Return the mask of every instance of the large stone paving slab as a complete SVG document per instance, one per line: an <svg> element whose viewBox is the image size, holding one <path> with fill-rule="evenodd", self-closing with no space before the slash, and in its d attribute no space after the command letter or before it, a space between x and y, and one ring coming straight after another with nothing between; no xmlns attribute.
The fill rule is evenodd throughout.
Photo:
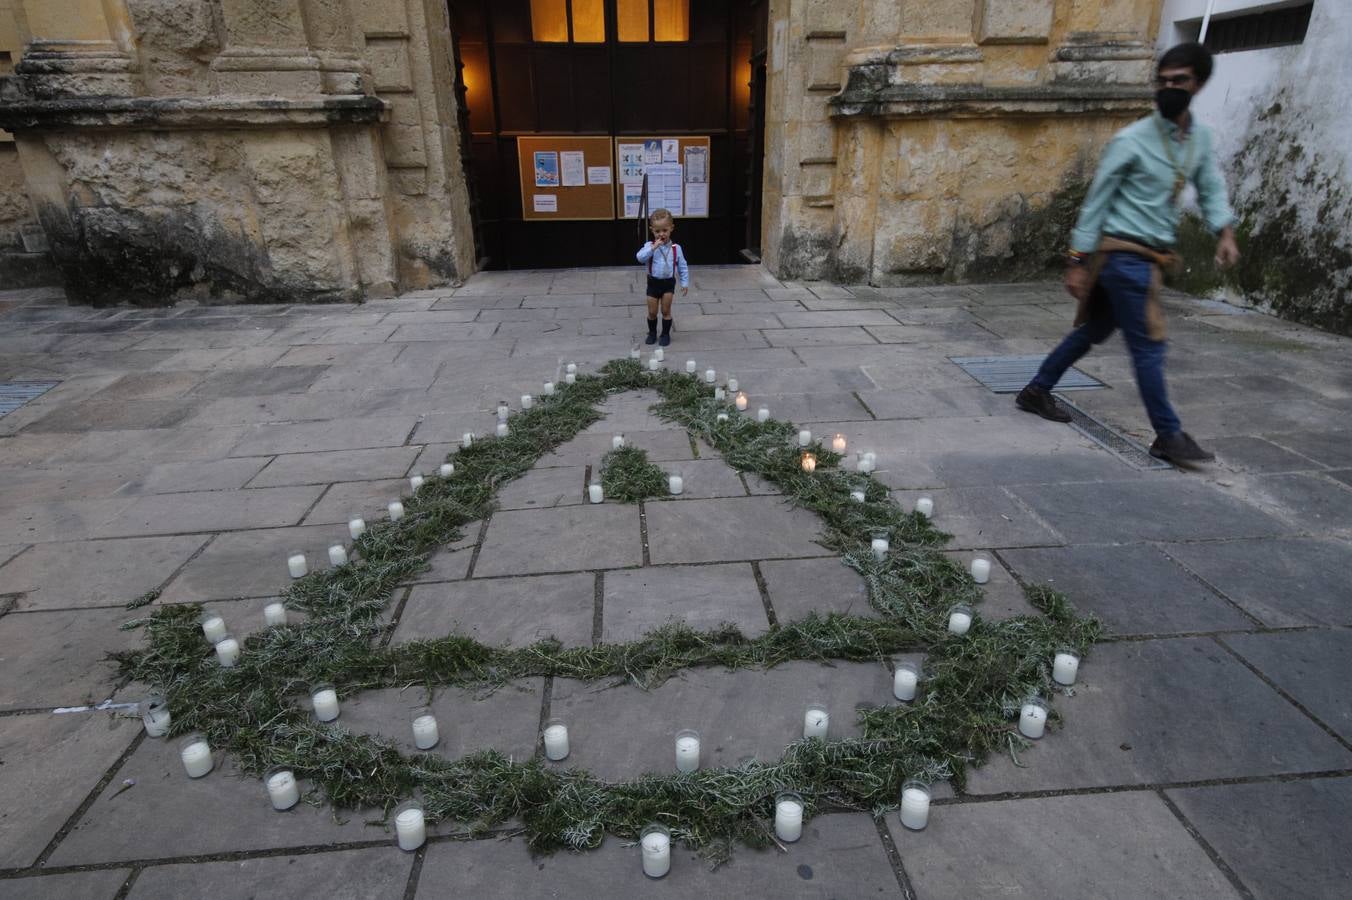
<svg viewBox="0 0 1352 900"><path fill-rule="evenodd" d="M275 595L284 590L290 581L286 558L297 549L305 553L312 571L328 567L327 547L337 543L351 545L346 527L330 526L297 527L296 528L243 531L219 535L166 586L160 602L174 603Z"/></svg>
<svg viewBox="0 0 1352 900"><path fill-rule="evenodd" d="M134 499L123 511L97 530L100 536L169 534L291 525L297 524L324 492L321 486L267 488L233 491L215 491L145 496Z"/></svg>
<svg viewBox="0 0 1352 900"><path fill-rule="evenodd" d="M904 509L912 510L919 496L930 496L934 502L933 526L953 536L948 545L956 549L1059 545L1065 543L1065 539L1038 519L1003 489L996 487L979 487L924 491L896 491L891 495Z"/></svg>
<svg viewBox="0 0 1352 900"><path fill-rule="evenodd" d="M112 605L121 605L160 585L208 539L202 535L42 544L35 546L0 569L0 591L27 593L18 607L25 610Z"/></svg>
<svg viewBox="0 0 1352 900"><path fill-rule="evenodd" d="M400 447L376 449L279 455L249 482L250 488L295 485L324 484L333 482L398 478L404 476L419 453L419 447Z"/></svg>
<svg viewBox="0 0 1352 900"><path fill-rule="evenodd" d="M1051 732L1020 758L1021 768L1006 756L997 756L971 774L968 787L972 794L1161 783L1337 769L1352 765L1352 754L1211 640L1193 638L1099 645L1081 667L1075 697L1058 697L1054 705L1065 717L1065 727Z"/></svg>
<svg viewBox="0 0 1352 900"><path fill-rule="evenodd" d="M682 499L710 499L722 497L747 497L747 489L737 472L719 458L702 458L697 460L675 461L660 464L661 468L670 475L680 475L683 481Z"/></svg>
<svg viewBox="0 0 1352 900"><path fill-rule="evenodd" d="M561 467L532 469L519 478L505 484L499 489L497 500L501 509L533 509L580 505L587 502L586 468L582 466Z"/></svg>
<svg viewBox="0 0 1352 900"><path fill-rule="evenodd" d="M759 564L771 604L780 625L804 619L811 612L822 614L837 612L858 616L876 617L869 603L865 583L857 573L843 564L838 556L807 559L787 560L767 560Z"/></svg>
<svg viewBox="0 0 1352 900"><path fill-rule="evenodd" d="M418 421L411 415L391 418L332 419L328 421L259 425L246 427L241 438L230 452L231 456L248 456L402 446Z"/></svg>
<svg viewBox="0 0 1352 900"><path fill-rule="evenodd" d="M1330 467L1343 467L1352 466L1352 431L1313 431L1280 433L1265 436L1272 442ZM1334 419L1325 419L1330 422Z"/></svg>
<svg viewBox="0 0 1352 900"><path fill-rule="evenodd" d="M769 624L752 569L748 564L697 566L657 566L609 572L605 574L602 639L606 643L633 641L673 619L698 630L710 630L726 623L734 624L747 636L754 637L767 632Z"/></svg>
<svg viewBox="0 0 1352 900"><path fill-rule="evenodd" d="M1170 555L1264 623L1274 627L1313 624L1352 624L1352 609L1344 570L1352 550L1348 544L1334 540L1282 540L1211 543L1170 544L1164 548Z"/></svg>
<svg viewBox="0 0 1352 900"><path fill-rule="evenodd" d="M603 433L581 434L540 458L538 467L593 465L599 464L603 456L611 450L613 434L623 433L628 443L647 451L650 460L660 465L670 460L689 460L693 458L689 437L685 431L670 429L654 431L637 431L621 432L617 429Z"/></svg>
<svg viewBox="0 0 1352 900"><path fill-rule="evenodd" d="M402 900L414 859L413 855L401 852L392 846L323 853L192 864L156 866L143 870L128 896L134 900L180 900L188 897L211 898L215 900L253 900L266 897L323 897L335 900Z"/></svg>
<svg viewBox="0 0 1352 900"><path fill-rule="evenodd" d="M828 555L828 551L815 541L821 530L821 523L813 513L789 505L781 498L765 496L706 500L674 500L646 504L646 511L650 556L653 563L691 563L803 557Z"/></svg>
<svg viewBox="0 0 1352 900"><path fill-rule="evenodd" d="M496 513L491 520L474 573L481 576L507 575L629 567L642 564L642 550L637 506L624 504L605 504L535 510L509 510Z"/></svg>
<svg viewBox="0 0 1352 900"><path fill-rule="evenodd" d="M886 816L887 826L918 896L940 898L1014 897L1131 900L1187 898L1236 898L1240 896L1154 792L1128 792L1104 795L1051 797L933 807L927 829L917 833L902 827L895 812Z"/></svg>
<svg viewBox="0 0 1352 900"><path fill-rule="evenodd" d="M1114 634L1158 634L1254 628L1253 622L1157 549L1147 545L1120 545L1006 550L1001 554L1027 584L1044 584L1065 594L1081 613L1098 615Z"/></svg>
<svg viewBox="0 0 1352 900"><path fill-rule="evenodd" d="M104 658L107 652L126 649L139 642L139 636L119 629L119 625L136 615L123 609L44 612L17 612L0 616L0 709L24 709L95 704L110 697L116 680L115 667Z"/></svg>
<svg viewBox="0 0 1352 900"><path fill-rule="evenodd" d="M1307 531L1322 532L1352 529L1352 491L1333 480L1318 474L1286 474L1250 476L1243 481L1242 488L1247 499L1296 528Z"/></svg>
<svg viewBox="0 0 1352 900"><path fill-rule="evenodd" d="M361 481L333 484L323 495L322 499L306 514L305 525L328 524L337 525L339 531L347 531L343 526L354 516L362 516L368 521L386 519L388 503L410 493L410 483L406 478L371 481Z"/></svg>
<svg viewBox="0 0 1352 900"><path fill-rule="evenodd" d="M1352 878L1352 859L1347 852L1347 811L1352 804L1352 778L1320 778L1294 781L1208 787L1168 791L1168 796L1233 870L1254 896L1266 900L1287 900L1291 898L1346 898Z"/></svg>
<svg viewBox="0 0 1352 900"><path fill-rule="evenodd" d="M477 694L469 690L451 687L440 688L429 698L428 692L420 687L371 691L343 699L338 724L352 733L378 735L395 741L405 753L419 753L412 741L411 722L418 709L430 706L438 722L439 744L428 752L450 759L492 748L517 760L525 760L534 754L539 731L543 686L542 678L509 683L494 690Z"/></svg>
<svg viewBox="0 0 1352 900"><path fill-rule="evenodd" d="M892 704L891 673L882 664L842 663L833 666L794 661L768 671L707 669L691 669L648 692L628 684L601 690L598 685L566 679L554 680L551 713L569 725L571 754L563 765L582 768L609 780L627 780L646 772L667 773L674 772L674 735L680 729L693 728L701 733L701 763L706 768L733 766L747 759L778 760L788 744L801 738L807 704L824 701L830 714L830 738L857 736L856 707Z"/></svg>
<svg viewBox="0 0 1352 900"><path fill-rule="evenodd" d="M1352 741L1352 697L1345 688L1352 680L1352 631L1340 629L1314 629L1283 633L1226 636L1225 642L1279 687L1287 692L1314 715L1345 738Z"/></svg>
<svg viewBox="0 0 1352 900"><path fill-rule="evenodd" d="M149 859L383 839L383 830L364 826L373 811L348 811L335 818L332 809L302 803L285 812L273 811L261 778L242 777L229 758L217 750L217 767L208 775L194 780L184 773L176 740L148 739L125 762L114 779L89 808L51 856L50 865L69 865L140 859ZM135 786L114 797L127 779L135 780ZM125 728L140 728L139 722L128 719ZM310 787L302 781L302 791Z"/></svg>
<svg viewBox="0 0 1352 900"><path fill-rule="evenodd" d="M41 714L0 717L0 831L0 869L31 866L59 830L91 792L107 770L141 730L139 721L98 713L73 713L60 715Z"/></svg>
<svg viewBox="0 0 1352 900"><path fill-rule="evenodd" d="M393 637L394 642L443 637L452 634L466 634L485 644L524 646L552 636L570 647L592 644L596 577L589 573L558 575L479 579L464 582L416 585L410 594Z"/></svg>
<svg viewBox="0 0 1352 900"><path fill-rule="evenodd" d="M1016 487L1009 489L1059 532L1083 543L1133 542L1147 540L1188 540L1274 536L1290 530L1282 522L1205 484L1176 476L1128 481L1085 484L1055 484Z"/></svg>
<svg viewBox="0 0 1352 900"><path fill-rule="evenodd" d="M563 900L656 896L702 900L717 897L768 897L802 900L829 898L897 897L899 886L872 820L865 814L831 814L805 822L803 839L781 851L736 848L731 861L715 870L695 853L673 841L671 871L660 882L643 875L638 847L608 836L600 849L578 854L561 851L549 857L532 858L522 840L489 839L467 842L441 842L430 847L421 872L417 898L429 900L446 896L447 885L455 885L456 895L484 900L516 900L523 897L548 897Z"/></svg>
<svg viewBox="0 0 1352 900"><path fill-rule="evenodd" d="M110 869L104 870L60 874L3 881L3 891L7 900L49 900L54 897L63 900L113 900L128 875L128 870Z"/></svg>

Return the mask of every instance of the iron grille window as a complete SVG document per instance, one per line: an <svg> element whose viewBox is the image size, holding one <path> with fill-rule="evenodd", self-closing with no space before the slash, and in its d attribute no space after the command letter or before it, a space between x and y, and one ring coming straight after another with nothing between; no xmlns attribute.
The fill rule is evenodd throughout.
<svg viewBox="0 0 1352 900"><path fill-rule="evenodd" d="M1301 5L1233 16L1225 18L1212 18L1204 44L1213 54L1302 44L1308 28L1313 6L1311 2Z"/></svg>

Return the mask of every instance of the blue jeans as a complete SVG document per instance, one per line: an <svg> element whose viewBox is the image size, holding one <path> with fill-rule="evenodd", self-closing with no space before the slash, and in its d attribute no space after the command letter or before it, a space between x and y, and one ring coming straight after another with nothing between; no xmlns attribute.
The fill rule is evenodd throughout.
<svg viewBox="0 0 1352 900"><path fill-rule="evenodd" d="M1132 356L1138 389L1154 430L1161 436L1177 434L1182 426L1168 399L1164 373L1167 342L1148 337L1145 314L1153 263L1135 254L1118 252L1109 254L1100 272L1097 289L1106 293L1106 309L1100 303L1089 321L1075 329L1051 352L1041 366L1032 383L1051 391L1063 374L1090 350L1120 328Z"/></svg>

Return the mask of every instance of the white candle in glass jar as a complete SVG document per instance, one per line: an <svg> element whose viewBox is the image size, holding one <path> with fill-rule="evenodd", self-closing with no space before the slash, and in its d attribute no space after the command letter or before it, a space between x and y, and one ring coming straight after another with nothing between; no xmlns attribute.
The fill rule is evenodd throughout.
<svg viewBox="0 0 1352 900"><path fill-rule="evenodd" d="M522 410L530 410L533 406L533 397L529 394L523 394L520 398L520 402Z"/></svg>
<svg viewBox="0 0 1352 900"><path fill-rule="evenodd" d="M340 714L339 700L335 689L330 686L321 686L312 693L312 702L315 715L319 721L326 722L335 720Z"/></svg>
<svg viewBox="0 0 1352 900"><path fill-rule="evenodd" d="M799 447L806 447L810 445L812 441L812 431L805 429L798 431L798 443Z"/></svg>
<svg viewBox="0 0 1352 900"><path fill-rule="evenodd" d="M362 518L358 517L350 520L348 524L349 534L354 541L358 539L366 530L366 524Z"/></svg>
<svg viewBox="0 0 1352 900"><path fill-rule="evenodd" d="M386 506L391 521L397 521L403 518L405 514L405 510L401 501L393 501Z"/></svg>
<svg viewBox="0 0 1352 900"><path fill-rule="evenodd" d="M496 436L499 438L506 438L509 434L509 425L505 422L501 422L496 425Z"/></svg>
<svg viewBox="0 0 1352 900"><path fill-rule="evenodd" d="M665 355L664 351L660 346L654 350L653 355L654 358L659 361L663 361Z"/></svg>
<svg viewBox="0 0 1352 900"><path fill-rule="evenodd" d="M496 414L499 422L506 422L510 414L510 408L505 400L499 402L496 408Z"/></svg>
<svg viewBox="0 0 1352 900"><path fill-rule="evenodd" d="M420 805L412 803L401 805L396 811L394 818L397 844L402 851L415 851L424 844L426 839L426 826L424 813Z"/></svg>
<svg viewBox="0 0 1352 900"><path fill-rule="evenodd" d="M727 413L718 413L716 416L716 422L721 423L725 423L729 421L729 417Z"/></svg>
<svg viewBox="0 0 1352 900"><path fill-rule="evenodd" d="M834 453L842 454L846 451L847 445L847 441L844 435L840 433L834 435L832 442L832 449Z"/></svg>
<svg viewBox="0 0 1352 900"><path fill-rule="evenodd" d="M1053 678L1059 685L1070 686L1074 684L1076 680L1080 660L1079 655L1068 649L1062 649L1055 654L1053 666Z"/></svg>
<svg viewBox="0 0 1352 900"><path fill-rule="evenodd" d="M270 770L265 776L266 789L274 809L278 811L285 811L295 806L300 798L299 787L292 771L282 768Z"/></svg>
<svg viewBox="0 0 1352 900"><path fill-rule="evenodd" d="M474 434L471 432L466 432L462 434L462 441L461 439L462 448L469 448L472 446L474 439Z"/></svg>
<svg viewBox="0 0 1352 900"><path fill-rule="evenodd" d="M705 370L704 377L706 384L714 384L716 380L716 370L711 368Z"/></svg>
<svg viewBox="0 0 1352 900"><path fill-rule="evenodd" d="M288 613L285 605L281 602L274 602L266 605L263 612L266 626L277 626L286 625L288 621Z"/></svg>
<svg viewBox="0 0 1352 900"><path fill-rule="evenodd" d="M543 383L542 393L546 396L552 396L555 392L555 386L553 382L546 381L548 382Z"/></svg>
<svg viewBox="0 0 1352 900"><path fill-rule="evenodd" d="M306 558L303 553L294 553L288 557L288 568L290 575L293 579L304 577L308 572L308 566Z"/></svg>
<svg viewBox="0 0 1352 900"><path fill-rule="evenodd" d="M624 447L625 440L622 434L617 434L612 437L612 443L611 441L612 450L618 450Z"/></svg>
<svg viewBox="0 0 1352 900"><path fill-rule="evenodd" d="M638 345L632 347L629 355L631 359L636 360L640 359L641 353L640 349Z"/></svg>
<svg viewBox="0 0 1352 900"><path fill-rule="evenodd" d="M813 705L808 707L805 713L803 733L804 738L815 738L826 739L829 725L829 715L824 706Z"/></svg>
<svg viewBox="0 0 1352 900"><path fill-rule="evenodd" d="M658 371L660 367L660 360L655 356L649 359L647 366L648 370L654 372Z"/></svg>
<svg viewBox="0 0 1352 900"><path fill-rule="evenodd" d="M330 564L335 567L345 565L348 561L348 556L344 545L333 545L328 548L328 556Z"/></svg>
<svg viewBox="0 0 1352 900"><path fill-rule="evenodd" d="M804 805L798 795L785 793L778 796L776 801L775 820L775 832L778 839L783 842L788 843L796 842L801 838L803 821Z"/></svg>
<svg viewBox="0 0 1352 900"><path fill-rule="evenodd" d="M972 560L970 569L971 575L977 584L984 584L989 581L991 570L991 563L989 559L982 557L978 557Z"/></svg>
<svg viewBox="0 0 1352 900"><path fill-rule="evenodd" d="M757 421L762 423L768 421L770 417L770 412L767 406L759 406L757 414Z"/></svg>
<svg viewBox="0 0 1352 900"><path fill-rule="evenodd" d="M212 755L209 745L205 736L201 734L191 734L180 743L180 757L186 773L191 778L199 778L204 776L212 770L214 764Z"/></svg>
<svg viewBox="0 0 1352 900"><path fill-rule="evenodd" d="M948 621L947 630L954 635L963 635L967 633L971 626L972 622L972 616L970 611L965 608L959 608L951 611Z"/></svg>
<svg viewBox="0 0 1352 900"><path fill-rule="evenodd" d="M700 742L698 733L690 730L685 730L678 733L675 740L675 758L677 771L684 773L694 772L699 768L700 760Z"/></svg>
<svg viewBox="0 0 1352 900"><path fill-rule="evenodd" d="M565 373L564 380L565 384L571 385L576 383L576 373Z"/></svg>
<svg viewBox="0 0 1352 900"><path fill-rule="evenodd" d="M853 501L861 503L865 502L866 498L865 492L861 490L852 490L850 496Z"/></svg>
<svg viewBox="0 0 1352 900"><path fill-rule="evenodd" d="M875 560L881 561L885 558L890 546L888 539L879 537L872 539L871 546L872 552Z"/></svg>
<svg viewBox="0 0 1352 900"><path fill-rule="evenodd" d="M159 696L149 697L139 705L138 709L141 715L146 733L151 737L162 737L166 735L171 725L171 713L164 698Z"/></svg>
<svg viewBox="0 0 1352 900"><path fill-rule="evenodd" d="M932 517L934 508L934 504L933 499L927 496L923 496L916 501L915 511L926 518Z"/></svg>
<svg viewBox="0 0 1352 900"><path fill-rule="evenodd" d="M739 382L735 377L729 376L727 383L727 390L731 393L738 393Z"/></svg>
<svg viewBox="0 0 1352 900"><path fill-rule="evenodd" d="M722 401L726 399L726 394L725 390L721 387L716 387L714 391L714 399L717 401Z"/></svg>
<svg viewBox="0 0 1352 900"><path fill-rule="evenodd" d="M693 358L686 361L685 367L687 373L694 374L697 370L697 362Z"/></svg>
<svg viewBox="0 0 1352 900"><path fill-rule="evenodd" d="M683 493L683 477L679 475L671 475L669 478L669 493L673 495L679 495Z"/></svg>
<svg viewBox="0 0 1352 900"><path fill-rule="evenodd" d="M563 722L552 720L546 726L543 732L543 740L546 757L552 761L559 761L565 759L569 754L569 737L567 727Z"/></svg>
<svg viewBox="0 0 1352 900"><path fill-rule="evenodd" d="M591 483L588 489L589 501L594 504L602 503L604 499L603 486L599 483Z"/></svg>
<svg viewBox="0 0 1352 900"><path fill-rule="evenodd" d="M748 399L744 393L737 393L734 403L737 411L745 411L748 406Z"/></svg>
<svg viewBox="0 0 1352 900"><path fill-rule="evenodd" d="M205 613L202 618L200 623L204 635L210 643L215 644L227 635L227 629L222 616L214 613Z"/></svg>
<svg viewBox="0 0 1352 900"><path fill-rule="evenodd" d="M1044 736L1048 714L1046 704L1037 698L1031 698L1022 705L1018 728L1022 735L1031 739L1039 739Z"/></svg>
<svg viewBox="0 0 1352 900"><path fill-rule="evenodd" d="M578 368L576 363L571 362L566 365L565 372L567 374L576 374Z"/></svg>
<svg viewBox="0 0 1352 900"><path fill-rule="evenodd" d="M670 837L666 829L659 826L649 826L643 834L640 841L642 857L642 867L645 875L651 878L661 878L668 874L670 867Z"/></svg>
<svg viewBox="0 0 1352 900"><path fill-rule="evenodd" d="M427 750L435 747L439 740L439 732L437 720L430 711L424 711L413 719L411 724L415 746L420 750Z"/></svg>
<svg viewBox="0 0 1352 900"><path fill-rule="evenodd" d="M450 478L454 473L454 465L451 463L443 463L439 468L439 475L443 478Z"/></svg>
<svg viewBox="0 0 1352 900"><path fill-rule="evenodd" d="M814 473L817 465L817 460L815 454L809 452L802 454L800 464L801 468L804 473L810 474Z"/></svg>
<svg viewBox="0 0 1352 900"><path fill-rule="evenodd" d="M425 481L425 477L419 474L410 477L410 482L411 490L415 492L422 487Z"/></svg>
<svg viewBox="0 0 1352 900"><path fill-rule="evenodd" d="M911 830L922 830L927 826L931 799L931 794L928 787L918 782L908 781L903 789L901 800L900 819L903 826Z"/></svg>
<svg viewBox="0 0 1352 900"><path fill-rule="evenodd" d="M895 698L902 701L908 702L915 699L918 687L918 669L913 663L900 663L895 667L893 689Z"/></svg>
<svg viewBox="0 0 1352 900"><path fill-rule="evenodd" d="M229 668L234 667L240 657L241 649L239 641L228 634L215 644L215 650L218 662L222 667Z"/></svg>

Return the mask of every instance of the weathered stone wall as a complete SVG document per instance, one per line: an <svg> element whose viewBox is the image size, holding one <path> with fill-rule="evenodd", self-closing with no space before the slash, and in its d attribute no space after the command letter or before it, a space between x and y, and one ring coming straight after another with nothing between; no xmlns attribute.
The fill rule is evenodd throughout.
<svg viewBox="0 0 1352 900"><path fill-rule="evenodd" d="M28 196L14 138L7 132L0 129L0 290L50 282L55 276L49 256L44 252L41 238ZM22 53L22 42L19 36L12 0L0 0L0 79L12 73L13 62Z"/></svg>
<svg viewBox="0 0 1352 900"><path fill-rule="evenodd" d="M1147 111L1153 48L1147 42L1157 23L1159 0L866 0L857 7L821 0L773 0L772 10L763 243L767 265L782 276L890 284L923 281L1027 277L1043 273L1058 258L1098 150L1115 130Z"/></svg>
<svg viewBox="0 0 1352 900"><path fill-rule="evenodd" d="M351 300L447 282L473 270L473 248L454 132L441 125L455 120L447 77L450 67L444 7L435 0L90 0L12 0L27 47L14 73L0 88L7 101L0 120L14 131L29 193L71 297L82 302L169 303L186 296L219 303Z"/></svg>

